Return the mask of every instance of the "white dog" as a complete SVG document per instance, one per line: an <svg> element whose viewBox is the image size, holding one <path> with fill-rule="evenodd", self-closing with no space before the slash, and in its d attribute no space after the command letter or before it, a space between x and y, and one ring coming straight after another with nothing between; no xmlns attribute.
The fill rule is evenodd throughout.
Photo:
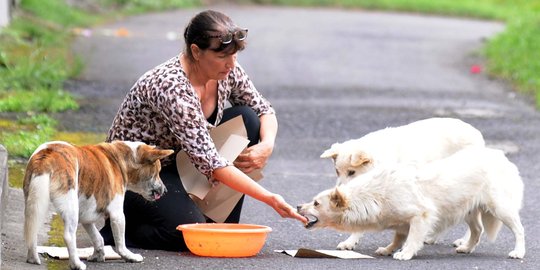
<svg viewBox="0 0 540 270"><path fill-rule="evenodd" d="M494 240L501 226L501 220L515 235L515 246L508 256L512 258L523 258L525 254L524 230L520 220L519 212L522 206L523 184L517 167L507 159L502 151L481 147L468 147L447 158L418 166L412 165L395 166L395 170L373 170L358 177L349 183L322 192L316 196L312 202L298 206L298 213L311 219L306 228L317 228L328 227L348 232L375 231L390 229L395 230L395 237L390 245L377 249L376 254L389 255L402 246L402 251L394 253L393 258L400 260L409 260L421 249L426 238L439 233L456 224L465 221L469 226L471 233L469 240L456 248L458 253L471 253L479 242L484 226L489 239Z"/></svg>
<svg viewBox="0 0 540 270"><path fill-rule="evenodd" d="M127 262L141 262L144 258L139 254L135 254L126 249L124 236L125 230L125 220L123 210L124 195L126 190L131 190L140 194L146 199L152 201L157 200L165 193L166 189L159 176L161 165L159 160L175 152L171 150L160 150L143 143L117 141L110 143L102 143L95 145L77 146L64 142L51 142L41 145L32 155L27 166L23 187L25 199L25 218L24 231L27 248L27 263L42 264L37 252L37 232L47 213L50 200L64 221L64 238L69 254L70 269L86 269L86 265L79 259L76 249L76 231L79 221L91 238L95 251L87 261L104 261L104 242L94 223L106 216L110 217L115 243L115 251Z"/></svg>
<svg viewBox="0 0 540 270"><path fill-rule="evenodd" d="M391 127L372 132L360 138L334 144L322 154L320 158L332 158L338 178L337 185L346 183L355 177L376 167L384 168L391 164L404 162L409 163L414 162L420 164L444 158L468 146L486 146L482 134L473 126L458 119L450 118L429 118L398 127ZM337 249L353 249L363 234L352 234L349 238L338 244ZM468 239L468 232L460 239L456 240L456 245ZM437 235L432 239L426 239L427 242L432 243L436 241Z"/></svg>

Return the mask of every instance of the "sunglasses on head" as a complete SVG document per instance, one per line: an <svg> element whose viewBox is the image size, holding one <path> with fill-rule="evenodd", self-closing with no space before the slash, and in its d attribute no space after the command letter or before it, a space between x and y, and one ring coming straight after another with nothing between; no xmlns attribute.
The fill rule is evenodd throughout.
<svg viewBox="0 0 540 270"><path fill-rule="evenodd" d="M222 44L228 44L232 42L234 38L234 40L241 41L246 39L248 31L247 27L246 29L240 29L235 31L231 31L225 34L209 36L206 37L209 38L218 38Z"/></svg>

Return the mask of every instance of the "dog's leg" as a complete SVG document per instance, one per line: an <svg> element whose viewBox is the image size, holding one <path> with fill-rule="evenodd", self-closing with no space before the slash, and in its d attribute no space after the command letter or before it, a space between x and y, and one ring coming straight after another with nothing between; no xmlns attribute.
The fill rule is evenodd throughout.
<svg viewBox="0 0 540 270"><path fill-rule="evenodd" d="M64 195L57 198L52 201L61 216L64 222L64 240L67 247L68 252L69 256L69 263L70 269L85 270L86 266L80 259L77 253L76 246L76 233L78 222L79 214L79 210L78 197L75 190L71 189Z"/></svg>
<svg viewBox="0 0 540 270"><path fill-rule="evenodd" d="M519 214L518 210L514 211L514 212L507 215L497 215L505 225L511 229L514 234L515 238L515 245L514 250L509 253L508 256L515 259L522 259L524 256L526 251L525 246L525 241L524 237L525 237L524 229L520 220Z"/></svg>
<svg viewBox="0 0 540 270"><path fill-rule="evenodd" d="M483 220L487 235L490 240L495 240L496 237L501 226L497 223L497 219L509 228L513 232L515 239L515 248L507 255L511 258L518 259L522 259L525 255L526 250L525 245L525 234L523 226L520 219L519 212L521 207L522 195L522 190L520 188L513 190L507 190L507 192L512 192L512 196L504 199L499 198L494 195L491 196L498 199L493 199L494 205L489 205L488 213L483 213L485 216ZM504 181L511 180L509 179L504 179ZM522 180L516 179L520 182Z"/></svg>
<svg viewBox="0 0 540 270"><path fill-rule="evenodd" d="M115 243L115 250L122 258L128 262L143 262L143 257L139 254L135 254L128 250L125 244L125 217L122 213L115 215L111 215L110 218L111 226Z"/></svg>
<svg viewBox="0 0 540 270"><path fill-rule="evenodd" d="M465 220L469 227L468 231L470 234L468 240L460 245L456 248L456 252L461 253L472 253L478 244L481 236L483 232L483 227L481 217L481 213L478 208L470 211L470 213L466 216Z"/></svg>
<svg viewBox="0 0 540 270"><path fill-rule="evenodd" d="M115 208L115 211L110 212L110 219L111 227L115 243L115 250L125 261L130 262L143 262L143 257L139 254L135 254L128 250L125 244L125 217L122 210L123 208L123 199L122 202L113 206L112 208Z"/></svg>
<svg viewBox="0 0 540 270"><path fill-rule="evenodd" d="M90 237L92 243L94 248L94 251L92 255L88 257L87 261L98 262L104 262L105 260L104 243L103 237L101 236L94 223L86 223L82 225Z"/></svg>
<svg viewBox="0 0 540 270"><path fill-rule="evenodd" d="M401 247L407 238L407 231L397 230L396 230L393 241L387 246L385 247L380 247L375 251L377 255L386 256L392 255L393 252Z"/></svg>
<svg viewBox="0 0 540 270"><path fill-rule="evenodd" d="M401 251L394 253L393 258L399 260L409 260L423 247L424 241L431 227L425 215L429 217L432 214L428 213L424 213L423 215L416 216L411 219L409 227L409 232L406 240Z"/></svg>
<svg viewBox="0 0 540 270"><path fill-rule="evenodd" d="M363 234L362 232L354 232L356 233L352 233L346 240L339 243L337 247L337 249L342 250L353 250L354 248L360 240L362 238Z"/></svg>
<svg viewBox="0 0 540 270"><path fill-rule="evenodd" d="M453 242L453 246L455 247L459 247L459 246L463 245L468 242L471 236L471 232L469 228L467 228L467 230L463 236L461 238L457 239Z"/></svg>

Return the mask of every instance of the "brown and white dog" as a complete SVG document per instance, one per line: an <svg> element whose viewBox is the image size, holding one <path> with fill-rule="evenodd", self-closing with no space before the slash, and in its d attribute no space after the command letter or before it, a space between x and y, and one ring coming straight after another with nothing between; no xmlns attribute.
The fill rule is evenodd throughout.
<svg viewBox="0 0 540 270"><path fill-rule="evenodd" d="M117 141L109 143L102 143L95 145L77 146L64 142L56 141L43 144L32 154L27 166L23 186L25 201L25 215L24 234L28 250L27 263L42 264L36 249L38 228L43 223L48 211L49 202L51 202L64 221L64 238L69 254L69 264L71 269L86 269L86 265L79 259L76 249L76 228L80 222L90 237L94 247L94 252L87 261L104 261L104 241L94 223L107 216L110 218L115 244L115 251L127 262L141 262L143 257L128 250L125 245L125 218L123 212L123 203L126 190L137 192L150 201L158 199L167 191L159 176L161 168L160 159L172 154L174 150L163 150L138 142Z"/></svg>

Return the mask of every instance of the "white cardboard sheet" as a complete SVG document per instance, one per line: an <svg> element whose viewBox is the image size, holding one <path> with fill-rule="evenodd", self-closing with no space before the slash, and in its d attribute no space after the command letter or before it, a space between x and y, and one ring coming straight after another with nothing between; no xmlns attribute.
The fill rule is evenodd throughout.
<svg viewBox="0 0 540 270"><path fill-rule="evenodd" d="M185 152L181 151L176 156L177 166L182 183L185 189L190 195L193 200L205 215L216 222L224 222L240 199L242 194L220 183L211 184L204 175L199 172L193 165ZM219 153L229 161L234 161L237 157L246 147L249 143L243 121L240 115L218 126L209 132ZM248 174L255 181L261 180L262 176L260 170Z"/></svg>

